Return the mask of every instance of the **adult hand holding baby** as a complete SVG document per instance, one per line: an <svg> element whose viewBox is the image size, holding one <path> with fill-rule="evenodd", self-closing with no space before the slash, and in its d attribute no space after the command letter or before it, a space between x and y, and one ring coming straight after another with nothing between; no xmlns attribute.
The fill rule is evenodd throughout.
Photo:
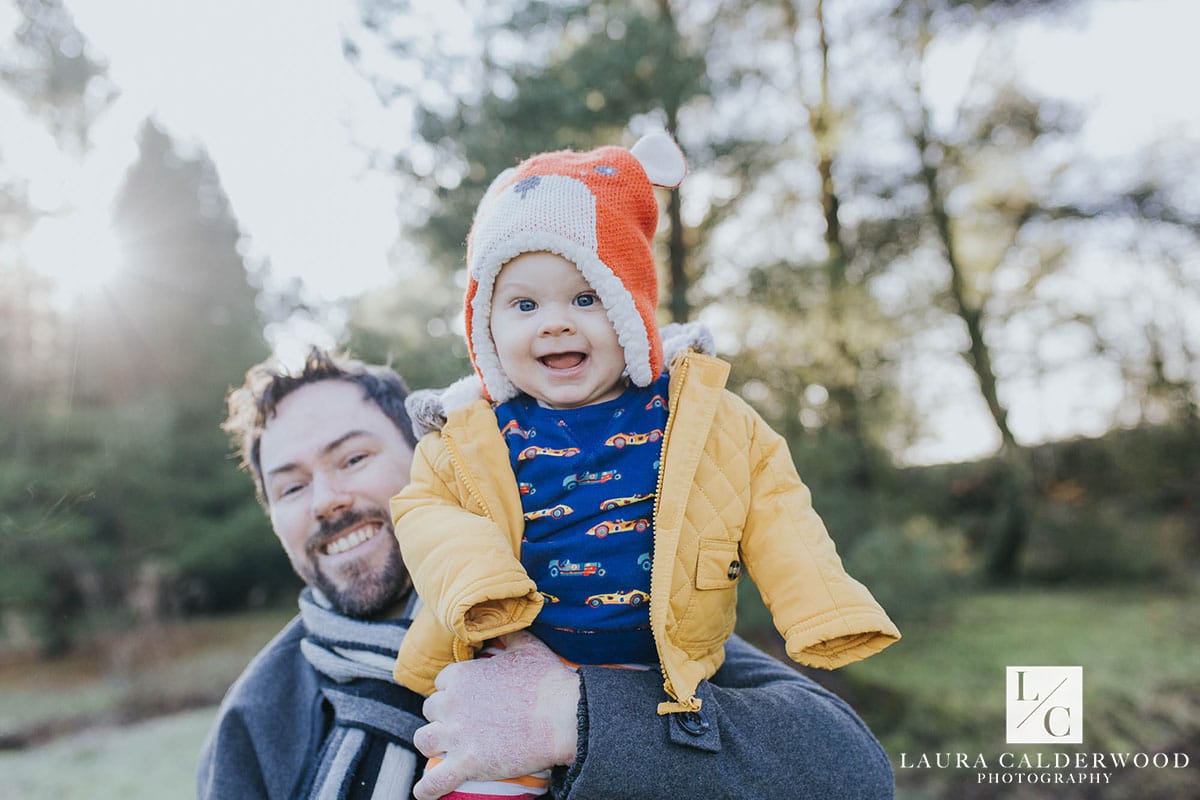
<svg viewBox="0 0 1200 800"><path fill-rule="evenodd" d="M579 676L534 636L521 631L498 639L501 651L491 657L450 664L435 679L435 692L424 702L423 713L428 723L414 734L413 744L426 756L440 756L443 761L428 769L412 791L417 800L436 800L469 780L497 780L532 774L559 765L570 765L576 758L578 705L580 697Z"/></svg>

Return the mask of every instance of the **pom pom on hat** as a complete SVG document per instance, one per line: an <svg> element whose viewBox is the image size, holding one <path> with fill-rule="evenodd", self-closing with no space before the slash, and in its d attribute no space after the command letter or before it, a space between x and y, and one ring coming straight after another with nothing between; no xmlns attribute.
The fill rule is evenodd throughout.
<svg viewBox="0 0 1200 800"><path fill-rule="evenodd" d="M665 188L675 188L680 185L687 173L687 164L676 142L667 133L657 132L642 137L632 148L630 152L642 166L651 184Z"/></svg>
<svg viewBox="0 0 1200 800"><path fill-rule="evenodd" d="M662 373L663 352L656 319L658 288L652 245L659 212L653 186L677 187L687 173L686 160L674 140L664 132L644 136L630 150L609 146L586 152L560 151L535 155L496 177L479 205L468 240L468 284L465 302L466 335L471 358L489 400L502 403L519 393L502 369L490 331L491 303L495 281L503 265L522 253L548 251L573 262L600 298L624 351L627 376L637 386L647 386Z"/></svg>

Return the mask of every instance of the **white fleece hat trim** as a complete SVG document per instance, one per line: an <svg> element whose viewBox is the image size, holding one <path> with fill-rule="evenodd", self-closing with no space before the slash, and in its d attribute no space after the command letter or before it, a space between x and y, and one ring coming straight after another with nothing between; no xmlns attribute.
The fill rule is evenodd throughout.
<svg viewBox="0 0 1200 800"><path fill-rule="evenodd" d="M648 386L652 381L650 362L650 345L648 336L631 294L623 283L592 249L576 241L542 232L531 232L509 239L477 262L473 274L478 286L472 301L472 344L475 351L475 361L490 397L497 403L505 402L520 394L502 368L490 329L490 314L495 282L503 266L509 261L525 253L544 251L554 253L574 263L590 286L595 290L615 330L624 354L627 376L636 386Z"/></svg>

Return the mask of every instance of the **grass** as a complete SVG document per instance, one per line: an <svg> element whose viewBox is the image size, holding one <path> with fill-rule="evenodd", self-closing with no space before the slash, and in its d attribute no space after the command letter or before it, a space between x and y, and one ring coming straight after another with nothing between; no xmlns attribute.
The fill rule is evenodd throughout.
<svg viewBox="0 0 1200 800"><path fill-rule="evenodd" d="M988 796L953 770L900 770L900 753L981 752L989 758L1018 747L1004 744L1004 668L1009 665L1084 665L1084 744L1076 749L1146 751L1187 749L1192 755L1192 769L1174 775L1141 770L1137 785L1119 783L1092 796L1110 800L1197 797L1196 769L1200 766L1200 620L1195 613L1200 592L1167 593L1147 588L994 591L958 598L938 618L905 625L903 641L879 656L831 674L879 737L896 767L900 800L981 797L1027 798L1064 797L1005 787ZM193 796L194 762L214 709L209 707L115 728L110 722L127 717L130 704L176 701L218 696L258 648L280 628L291 612L266 612L222 619L202 620L158 631L151 649L145 631L120 646L134 655L122 671L114 672L121 659L110 654L108 667L78 659L46 665L0 666L0 717L6 730L45 726L48 720L72 719L95 727L36 747L0 754L0 798L164 798Z"/></svg>
<svg viewBox="0 0 1200 800"><path fill-rule="evenodd" d="M195 796L195 769L199 748L216 709L211 707L159 718L128 727L94 729L27 751L0 754L0 800L61 800L117 798L124 800L164 800L168 798L190 798Z"/></svg>
<svg viewBox="0 0 1200 800"><path fill-rule="evenodd" d="M895 766L901 753L942 752L982 753L991 758L1005 751L1068 749L1080 751L1166 751L1192 749L1200 737L1200 619L1195 612L1200 591L1172 592L1127 588L997 591L961 598L942 619L907 626L904 639L882 655L845 668L845 678L866 691L858 710L880 737ZM1084 743L1065 747L1005 745L1005 667L1009 665L1083 665ZM896 772L901 797L956 796L921 792L924 783L938 775ZM1130 796L1195 797L1196 787L1181 795L1146 786ZM1155 772L1145 772L1139 780L1154 780Z"/></svg>
<svg viewBox="0 0 1200 800"><path fill-rule="evenodd" d="M87 727L125 723L160 714L215 703L257 650L295 613L291 609L274 609L231 617L193 620L97 636L66 658L40 662L31 655L8 655L0 665L0 740L8 744L34 743Z"/></svg>

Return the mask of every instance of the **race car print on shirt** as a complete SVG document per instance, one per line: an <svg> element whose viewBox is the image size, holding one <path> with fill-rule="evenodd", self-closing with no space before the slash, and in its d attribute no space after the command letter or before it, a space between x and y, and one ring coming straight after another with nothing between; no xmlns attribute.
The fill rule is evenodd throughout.
<svg viewBox="0 0 1200 800"><path fill-rule="evenodd" d="M638 502L655 498L653 493L647 493L624 497L612 498L605 500L600 504L599 508L606 511Z"/></svg>
<svg viewBox="0 0 1200 800"><path fill-rule="evenodd" d="M637 606L649 600L650 596L647 592L640 590L628 590L602 594L592 595L585 601L587 605L594 608L603 605L630 605Z"/></svg>
<svg viewBox="0 0 1200 800"><path fill-rule="evenodd" d="M551 577L566 576L578 576L587 577L593 575L602 577L607 573L601 562L588 562L581 564L565 559L561 560L556 559L550 561L548 565L548 571Z"/></svg>
<svg viewBox="0 0 1200 800"><path fill-rule="evenodd" d="M629 520L617 519L619 520L606 521L598 524L586 531L586 535L592 535L602 539L611 534L633 531L642 532L649 528L650 522L646 519Z"/></svg>
<svg viewBox="0 0 1200 800"><path fill-rule="evenodd" d="M576 447L571 447L558 449L534 446L530 446L522 450L518 455L518 461L524 461L533 459L540 455L558 457L567 457L577 455L581 450Z"/></svg>
<svg viewBox="0 0 1200 800"><path fill-rule="evenodd" d="M658 442L662 437L663 432L659 429L655 429L645 433L619 433L612 436L607 439L604 444L607 446L612 446L620 449L630 445L638 445Z"/></svg>
<svg viewBox="0 0 1200 800"><path fill-rule="evenodd" d="M582 484L592 484L603 483L612 480L620 480L621 476L616 470L606 470L599 472L587 472L571 474L563 480L562 486L569 491Z"/></svg>
<svg viewBox="0 0 1200 800"><path fill-rule="evenodd" d="M536 430L532 428L526 429L521 428L516 420L511 420L500 429L501 435L515 435L527 440L536 436Z"/></svg>
<svg viewBox="0 0 1200 800"><path fill-rule="evenodd" d="M573 509L568 505L560 503L554 506L524 513L523 517L526 521L530 521L546 517L550 517L558 519L573 513Z"/></svg>

